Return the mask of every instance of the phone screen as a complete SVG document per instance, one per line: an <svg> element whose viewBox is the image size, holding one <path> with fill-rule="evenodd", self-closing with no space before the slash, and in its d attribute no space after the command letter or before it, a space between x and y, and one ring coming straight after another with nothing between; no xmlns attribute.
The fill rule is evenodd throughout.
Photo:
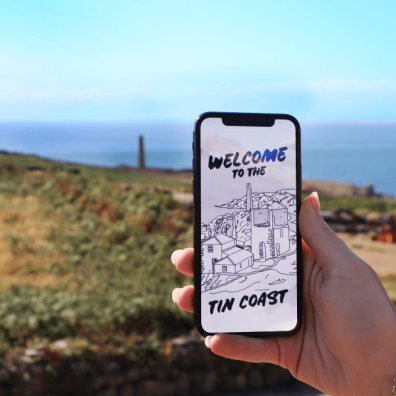
<svg viewBox="0 0 396 396"><path fill-rule="evenodd" d="M297 285L298 257L297 209L299 196L297 192L300 162L297 144L299 129L297 121L293 119L275 119L272 126L247 126L225 125L222 117L213 115L204 119L200 125L199 151L200 181L199 185L200 217L200 268L201 272L200 297L200 317L202 329L207 333L292 332L298 325L298 289Z"/></svg>

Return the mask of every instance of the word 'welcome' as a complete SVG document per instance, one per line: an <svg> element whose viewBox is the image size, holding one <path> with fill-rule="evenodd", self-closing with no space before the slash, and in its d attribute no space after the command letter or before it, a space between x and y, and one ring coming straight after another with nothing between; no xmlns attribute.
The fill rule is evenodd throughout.
<svg viewBox="0 0 396 396"><path fill-rule="evenodd" d="M222 165L226 168L230 168L232 166L239 167L242 165L249 165L250 163L257 164L260 162L270 161L275 162L277 159L280 163L286 159L286 153L287 147L280 147L282 148L271 150L267 149L262 153L258 150L254 152L248 151L241 157L239 152L226 154L225 155L223 160L223 157L218 158L211 155L209 157L209 169L219 169Z"/></svg>

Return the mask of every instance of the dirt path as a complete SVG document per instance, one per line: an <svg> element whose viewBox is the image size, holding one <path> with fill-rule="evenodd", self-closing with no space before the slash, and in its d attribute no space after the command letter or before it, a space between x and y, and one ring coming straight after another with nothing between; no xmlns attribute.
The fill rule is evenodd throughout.
<svg viewBox="0 0 396 396"><path fill-rule="evenodd" d="M396 273L396 244L373 241L369 235L365 234L352 235L339 233L339 235L345 242L351 250L363 260L373 267L379 276L383 276L392 273Z"/></svg>

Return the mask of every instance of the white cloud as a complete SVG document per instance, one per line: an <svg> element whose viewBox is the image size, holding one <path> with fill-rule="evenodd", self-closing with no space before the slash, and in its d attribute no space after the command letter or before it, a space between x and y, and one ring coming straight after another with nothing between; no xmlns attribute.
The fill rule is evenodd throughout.
<svg viewBox="0 0 396 396"><path fill-rule="evenodd" d="M239 87L243 87L257 89L263 88L268 89L287 89L291 90L296 89L319 90L343 90L366 89L396 89L396 81L382 80L362 81L364 80L318 80L316 81L268 81L256 83L244 84L238 84Z"/></svg>
<svg viewBox="0 0 396 396"><path fill-rule="evenodd" d="M122 91L110 91L99 89L61 89L19 88L0 90L0 100L31 101L39 100L40 101L53 100L64 101L78 101L91 100L96 101L104 99L118 98L119 99L127 98L142 94L146 94L150 91L149 87L136 87L135 88Z"/></svg>
<svg viewBox="0 0 396 396"><path fill-rule="evenodd" d="M216 85L212 84L196 86L192 85L173 87L159 84L154 88L147 86L137 86L122 90L58 88L31 88L3 87L0 91L0 100L23 101L32 101L36 100L43 101L49 100L64 101L82 101L86 100L99 101L103 99L123 99L138 98L142 96L170 96L177 95L181 92L194 92L199 95L212 92L237 93L246 92L257 92L263 90L278 90L294 92L304 90L313 92L350 91L350 92L362 90L377 90L396 91L396 81L378 80L369 81L355 80L320 80L316 81L275 81L261 82L245 84L241 83L233 84L222 84Z"/></svg>

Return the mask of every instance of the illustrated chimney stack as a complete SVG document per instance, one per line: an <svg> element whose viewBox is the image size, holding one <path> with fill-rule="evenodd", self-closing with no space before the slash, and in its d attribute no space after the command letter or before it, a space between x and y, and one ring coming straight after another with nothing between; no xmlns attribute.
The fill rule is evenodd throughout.
<svg viewBox="0 0 396 396"><path fill-rule="evenodd" d="M249 213L252 209L252 191L251 184L249 183L247 183L246 201L246 209Z"/></svg>
<svg viewBox="0 0 396 396"><path fill-rule="evenodd" d="M141 134L139 137L139 147L138 156L137 167L141 169L145 168L145 161L144 142L143 137Z"/></svg>

